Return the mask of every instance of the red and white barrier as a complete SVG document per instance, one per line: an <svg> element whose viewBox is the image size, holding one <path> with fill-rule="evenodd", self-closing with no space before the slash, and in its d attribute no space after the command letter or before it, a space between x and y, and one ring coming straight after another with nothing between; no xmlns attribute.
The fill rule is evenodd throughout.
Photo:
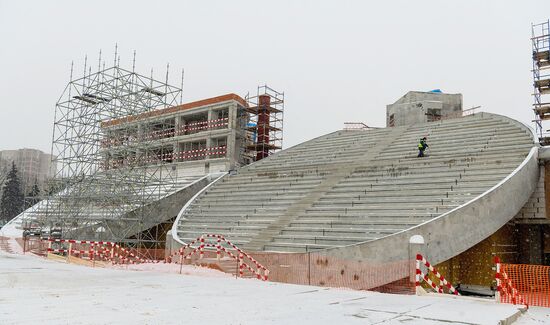
<svg viewBox="0 0 550 325"><path fill-rule="evenodd" d="M420 280L423 280L437 292L440 293L444 293L443 287L447 287L450 294L459 295L458 291L438 272L436 268L431 265L421 254L416 254L416 264L415 285L417 289L417 293L420 286ZM429 277L430 271L440 282L441 286L439 286L432 281ZM425 266L428 270L425 275L420 269L421 264Z"/></svg>
<svg viewBox="0 0 550 325"><path fill-rule="evenodd" d="M216 234L205 234L190 242L165 258L163 263L172 263L179 254L179 262L182 266L184 260L198 254L200 260L203 258L206 249L211 249L216 251L216 256L219 260L223 254L228 256L237 261L239 277L243 277L245 270L248 270L258 278L264 281L268 281L269 270L252 257L222 235ZM49 242L48 253L52 253L74 255L81 257L87 256L92 262L96 259L112 262L114 264L157 263L163 261L157 261L147 260L135 254L128 249L123 247L116 243L107 241L97 241L62 239L48 239ZM70 244L69 249L51 247L52 243L66 243ZM89 250L79 249L72 249L72 244L82 244L89 245ZM205 240L210 238L215 240L215 243L210 243ZM229 246L225 248L222 244ZM235 250L234 254L231 250Z"/></svg>
<svg viewBox="0 0 550 325"><path fill-rule="evenodd" d="M518 304L524 305L528 308L529 306L523 297L515 287L510 279L509 279L507 274L502 270L501 266L501 262L499 257L495 256L494 261L496 265L496 270L495 277L497 285L497 289L495 293L495 297L497 302L501 302L501 295L509 295L513 304L515 305Z"/></svg>
<svg viewBox="0 0 550 325"><path fill-rule="evenodd" d="M116 244L114 242L104 241L88 241L84 240L84 241L79 240L61 239L57 239L49 238L48 241L51 242L67 243L86 244L91 244L108 245L112 245Z"/></svg>
<svg viewBox="0 0 550 325"><path fill-rule="evenodd" d="M56 239L48 238L49 246L47 250L50 253L58 253L72 255L77 255L79 258L87 255L90 260L95 260L97 256L100 260L110 261L114 264L120 263L125 264L145 263L147 261L133 253L129 250L113 242L105 241L74 240L70 239ZM58 249L51 248L51 244L55 242L60 243L69 243L70 245L69 249ZM72 244L81 244L90 245L88 250L76 249L72 249Z"/></svg>
<svg viewBox="0 0 550 325"><path fill-rule="evenodd" d="M248 254L227 239L223 235L215 234L205 234L188 243L177 251L173 253L166 258L166 262L169 263L178 255L180 256L180 263L194 255L199 254L199 260L203 258L205 248L210 248L216 251L216 257L220 260L222 253L237 261L240 277L244 276L244 270L247 269L259 279L266 281L268 280L269 270ZM236 255L232 253L229 248L222 246L222 242L226 244L236 251ZM210 238L217 240L215 243L207 243L205 239ZM198 244L198 246L194 247L193 245Z"/></svg>

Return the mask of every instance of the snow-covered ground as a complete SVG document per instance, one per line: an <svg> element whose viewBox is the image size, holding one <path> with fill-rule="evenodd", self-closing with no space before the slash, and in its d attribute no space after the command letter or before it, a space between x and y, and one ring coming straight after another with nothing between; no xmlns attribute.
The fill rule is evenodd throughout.
<svg viewBox="0 0 550 325"><path fill-rule="evenodd" d="M171 274L173 266L158 265L150 270L95 268L62 263L35 257L0 252L0 324L296 324L427 324L494 324L518 312L515 306L495 303L491 301L443 296L410 296L265 282L252 279L235 279L217 271L190 266L184 266L183 274ZM550 319L549 309L533 308L521 317L517 324L543 324Z"/></svg>
<svg viewBox="0 0 550 325"><path fill-rule="evenodd" d="M529 307L529 311L520 317L517 321L512 324L517 325L525 325L540 324L538 325L545 324L550 324L550 308L536 307Z"/></svg>

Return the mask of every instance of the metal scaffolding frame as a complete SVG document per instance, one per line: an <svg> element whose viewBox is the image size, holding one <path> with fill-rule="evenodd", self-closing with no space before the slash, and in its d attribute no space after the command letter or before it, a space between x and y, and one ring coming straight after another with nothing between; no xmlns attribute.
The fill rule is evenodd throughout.
<svg viewBox="0 0 550 325"><path fill-rule="evenodd" d="M550 21L548 20L545 22L537 24L532 24L532 62L533 86L534 90L533 94L534 100L533 109L535 113L535 121L537 134L542 145L546 145L550 144L550 134L544 128L543 121L550 119L550 90Z"/></svg>
<svg viewBox="0 0 550 325"><path fill-rule="evenodd" d="M265 85L258 87L255 95L248 94L245 98L248 105L245 109L245 113L240 116L247 121L243 122L247 135L247 143L244 154L250 161L258 161L282 149L283 143L284 94L284 92L279 92Z"/></svg>
<svg viewBox="0 0 550 325"><path fill-rule="evenodd" d="M163 236L170 220L160 216L154 203L177 189L177 169L163 159L162 149L153 141L136 141L136 135L153 134L158 126L152 123L132 123L134 116L153 114L154 110L179 105L183 88L168 85L168 65L165 81L154 80L152 71L149 77L121 68L115 54L115 65L109 68L101 67L101 58L97 71L93 73L84 66L84 76L74 80L72 66L70 81L56 104L52 142L52 155L57 167L54 178L56 191L52 191L45 200L36 205L26 215L23 222L46 230L50 234L70 239L89 240L107 240L121 243L126 246L142 249L144 253L153 249L163 249L165 240ZM110 144L121 139L124 145L114 146Z"/></svg>

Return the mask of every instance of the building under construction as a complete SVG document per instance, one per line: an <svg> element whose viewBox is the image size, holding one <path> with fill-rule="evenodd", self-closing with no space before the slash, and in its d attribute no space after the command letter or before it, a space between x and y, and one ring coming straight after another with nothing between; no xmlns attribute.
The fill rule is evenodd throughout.
<svg viewBox="0 0 550 325"><path fill-rule="evenodd" d="M213 175L229 171L263 158L282 148L284 95L266 86L258 87L256 95L241 97L232 93L181 105L182 89L168 84L168 70L165 80L157 80L120 67L115 59L115 66L108 68L104 67L93 73L85 68L84 76L70 81L56 106L52 151L57 168L55 174L56 189L46 199L24 212L20 219L27 229L41 229L42 233L58 237L114 241L142 249L162 248L167 230L184 202L209 183Z"/></svg>
<svg viewBox="0 0 550 325"><path fill-rule="evenodd" d="M550 176L550 151L543 123L549 119L549 102L543 98L550 93L550 76L543 72L550 66L549 22L533 27L533 59L536 122L537 130L511 118L491 113L462 109L462 95L437 92L409 92L387 108L387 128L358 127L325 134L272 155L282 147L284 95L265 86L245 98L230 94L181 105L181 88L168 86L168 80L160 81L115 66L71 81L57 107L53 155L57 157L59 191L23 214L24 218L66 238L111 240L149 252L164 246L172 257L181 248L221 255L220 237L227 238L240 252L245 251L269 271L269 279L274 281L375 290L409 291L420 281L412 266L417 253L428 258L460 292L491 295L497 287L492 266L495 255L505 264L550 264ZM518 290L527 292L546 287L521 280L522 272L509 275L526 286ZM418 157L418 140L428 138L429 148L425 157ZM546 271L527 275L533 279L549 275Z"/></svg>

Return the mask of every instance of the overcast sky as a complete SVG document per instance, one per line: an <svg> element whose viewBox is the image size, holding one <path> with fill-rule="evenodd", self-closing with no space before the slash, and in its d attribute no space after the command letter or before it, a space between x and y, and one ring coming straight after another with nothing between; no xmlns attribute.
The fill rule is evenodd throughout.
<svg viewBox="0 0 550 325"><path fill-rule="evenodd" d="M85 54L93 62L97 62L99 49L110 61L117 42L122 66L131 68L133 50L137 51L136 71L147 75L153 67L157 78L163 79L167 62L172 66L171 83L179 87L180 68L185 68L184 102L233 92L242 96L264 83L286 93L284 147L342 128L344 121L361 121L373 126L385 126L385 104L392 103L409 90L425 91L438 88L447 93L463 93L465 108L481 105L483 110L503 114L530 124L532 119L531 33L531 23L547 20L550 16L550 0L446 1L227 1L46 1L0 0L0 150L27 147L50 152L55 104L69 79L70 65L74 59L76 72L81 73Z"/></svg>

